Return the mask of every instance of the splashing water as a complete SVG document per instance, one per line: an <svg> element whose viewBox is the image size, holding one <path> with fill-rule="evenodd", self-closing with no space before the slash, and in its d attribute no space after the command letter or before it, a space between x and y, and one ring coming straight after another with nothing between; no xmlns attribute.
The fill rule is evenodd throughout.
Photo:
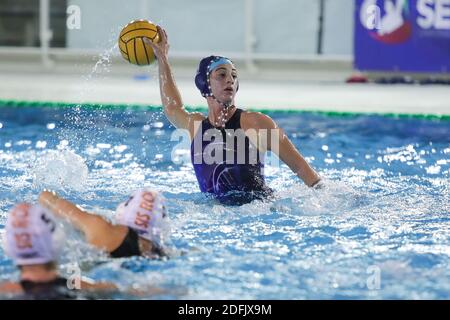
<svg viewBox="0 0 450 320"><path fill-rule="evenodd" d="M450 129L448 122L413 119L393 119L378 117L330 117L302 114L269 113L326 180L326 189L314 190L305 187L286 166L266 166L267 183L275 190L275 198L254 202L238 207L223 206L200 193L192 166L181 161L177 165L170 160L175 142L170 142L171 126L160 114L140 111L128 112L111 110L103 132L91 131L89 138L71 146L72 153L82 157L90 172L81 191L67 190L64 196L92 212L113 220L117 204L127 199L130 191L146 186L160 190L166 198L171 222L171 243L174 254L169 261L151 261L139 258L112 260L89 247L71 227L67 228L68 246L62 257L64 267L76 263L82 267L83 273L95 279L114 281L124 288L132 284L140 286L151 282L158 286L175 290L162 298L185 299L448 299L450 290L450 240L448 235L450 178ZM4 223L4 218L11 205L20 200L35 201L37 197L29 164L64 145L55 130L59 130L65 123L58 123L53 130L46 129L47 124L62 115L62 110L21 108L21 118L15 109L2 109L0 120L3 124L0 146L1 183L0 188L0 234ZM11 263L0 250L0 278L9 279L18 275ZM89 117L98 117L99 111L91 110ZM134 298L123 292L116 298ZM124 128L117 130L118 121Z"/></svg>
<svg viewBox="0 0 450 320"><path fill-rule="evenodd" d="M100 132L105 129L102 126L102 118L106 117L107 115L103 113L98 114L99 117L93 118L91 113L87 112L83 107L83 103L87 103L89 102L84 100L87 95L91 95L95 89L97 81L105 79L106 75L110 72L112 63L111 57L116 53L118 46L116 42L115 44L101 53L88 75L84 77L79 95L79 98L82 102L78 104L74 107L66 111L64 115L65 123L76 129L76 136L73 136L73 131L61 131L59 135L61 139L69 140L72 144L87 138L89 134L86 134L86 130L95 128L94 129Z"/></svg>
<svg viewBox="0 0 450 320"><path fill-rule="evenodd" d="M88 175L88 168L83 158L80 156L69 150L48 150L39 157L36 162L34 168L32 168L33 186L35 190L49 189L57 191L61 190L64 191L83 191Z"/></svg>

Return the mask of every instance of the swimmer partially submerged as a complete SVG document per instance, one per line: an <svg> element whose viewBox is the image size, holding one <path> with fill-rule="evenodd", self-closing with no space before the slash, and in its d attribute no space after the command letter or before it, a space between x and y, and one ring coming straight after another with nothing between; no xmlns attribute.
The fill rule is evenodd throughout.
<svg viewBox="0 0 450 320"><path fill-rule="evenodd" d="M116 214L116 224L111 223L102 217L85 211L71 202L60 197L53 192L43 191L39 197L39 203L56 215L67 220L78 229L83 232L88 243L108 253L113 258L118 258L136 256L142 256L150 258L160 258L168 256L163 246L168 227L168 217L164 199L156 190L143 189L135 192L124 202L117 207Z"/></svg>
<svg viewBox="0 0 450 320"><path fill-rule="evenodd" d="M191 143L191 160L201 191L213 196L224 204L239 205L258 199L263 200L271 196L272 190L266 185L264 172L265 154L270 151L276 155L308 186L316 188L324 187L319 175L306 160L277 123L267 115L238 108L235 103L235 98L239 88L239 79L236 65L228 58L214 55L203 58L200 62L195 78L195 84L208 105L208 115L197 112L191 112L185 109L181 95L176 84L168 58L169 44L166 31L157 25L160 41L155 43L143 36L143 41L152 47L158 62L161 99L167 119L178 129L186 130L189 135Z"/></svg>
<svg viewBox="0 0 450 320"><path fill-rule="evenodd" d="M58 227L53 215L39 205L33 205L26 203L20 203L11 209L8 215L3 243L5 253L12 259L20 271L20 282L5 282L0 285L0 294L18 295L25 299L73 299L77 297L72 289L78 289L84 291L116 291L117 287L110 283L96 283L86 278L78 280L79 287L69 288L69 280L59 275L57 261L64 238L62 232Z"/></svg>

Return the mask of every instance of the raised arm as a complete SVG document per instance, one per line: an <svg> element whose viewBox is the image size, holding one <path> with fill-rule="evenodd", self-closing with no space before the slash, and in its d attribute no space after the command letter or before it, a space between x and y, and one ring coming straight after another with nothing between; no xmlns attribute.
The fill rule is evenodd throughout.
<svg viewBox="0 0 450 320"><path fill-rule="evenodd" d="M100 249L111 252L117 248L125 237L128 231L127 227L118 225L113 225L100 216L93 214L84 211L74 204L67 200L61 198L53 192L43 191L39 197L39 203L43 206L51 211L58 216L67 219L70 223L83 232L88 242Z"/></svg>
<svg viewBox="0 0 450 320"><path fill-rule="evenodd" d="M174 78L172 72L168 59L168 55L169 45L166 32L159 26L157 26L160 42L154 43L147 38L143 38L145 43L151 45L158 61L159 71L159 81L161 98L165 113L170 122L177 128L189 130L192 140L194 131L194 120L202 121L205 117L200 113L191 113L186 111L183 104L182 99Z"/></svg>
<svg viewBox="0 0 450 320"><path fill-rule="evenodd" d="M245 112L243 127L245 131L248 128L255 128L258 134L258 141L249 137L252 142L262 151L273 151L282 161L288 165L290 169L310 187L314 187L321 179L319 175L316 172L308 163L292 143L282 129L278 127L274 120L268 116L257 112ZM262 137L262 135L266 135L266 137Z"/></svg>
<svg viewBox="0 0 450 320"><path fill-rule="evenodd" d="M54 214L67 220L78 229L82 231L86 234L88 231L90 225L95 222L95 216L89 213L84 211L71 202L65 199L59 197L56 193L48 191L42 191L39 197L39 203L46 208L53 212Z"/></svg>
<svg viewBox="0 0 450 320"><path fill-rule="evenodd" d="M91 222L92 215L84 211L71 202L65 199L59 197L56 193L48 191L42 191L39 197L39 203L44 207L48 209L56 215L60 217L68 220L78 229L85 232L85 230Z"/></svg>

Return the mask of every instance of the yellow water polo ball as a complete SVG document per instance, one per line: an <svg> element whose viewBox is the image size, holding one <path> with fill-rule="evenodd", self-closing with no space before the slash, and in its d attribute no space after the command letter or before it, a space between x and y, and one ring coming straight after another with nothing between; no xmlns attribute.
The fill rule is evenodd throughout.
<svg viewBox="0 0 450 320"><path fill-rule="evenodd" d="M143 37L149 38L152 42L156 43L159 41L159 37L156 26L151 21L145 20L134 20L127 24L120 33L119 38L119 49L124 59L133 64L141 66L150 64L155 60L155 56L152 47L143 41Z"/></svg>

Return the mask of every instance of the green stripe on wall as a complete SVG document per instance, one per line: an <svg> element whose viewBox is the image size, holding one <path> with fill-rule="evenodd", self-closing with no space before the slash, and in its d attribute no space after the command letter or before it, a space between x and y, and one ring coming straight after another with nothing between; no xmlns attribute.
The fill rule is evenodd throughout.
<svg viewBox="0 0 450 320"><path fill-rule="evenodd" d="M102 110L162 110L162 105L118 104L85 103L81 104L64 102L23 101L15 100L0 100L0 107L27 108L31 107L40 108L68 108L81 107L85 109ZM374 115L383 116L391 118L409 118L433 120L437 120L450 121L450 115L426 114L391 113L357 112L321 111L323 110L302 110L280 109L274 109L254 108L250 107L245 109L249 110L267 113L276 112L298 114L315 114L333 117L352 117L364 115ZM186 106L186 109L190 111L200 111L207 112L207 106Z"/></svg>

